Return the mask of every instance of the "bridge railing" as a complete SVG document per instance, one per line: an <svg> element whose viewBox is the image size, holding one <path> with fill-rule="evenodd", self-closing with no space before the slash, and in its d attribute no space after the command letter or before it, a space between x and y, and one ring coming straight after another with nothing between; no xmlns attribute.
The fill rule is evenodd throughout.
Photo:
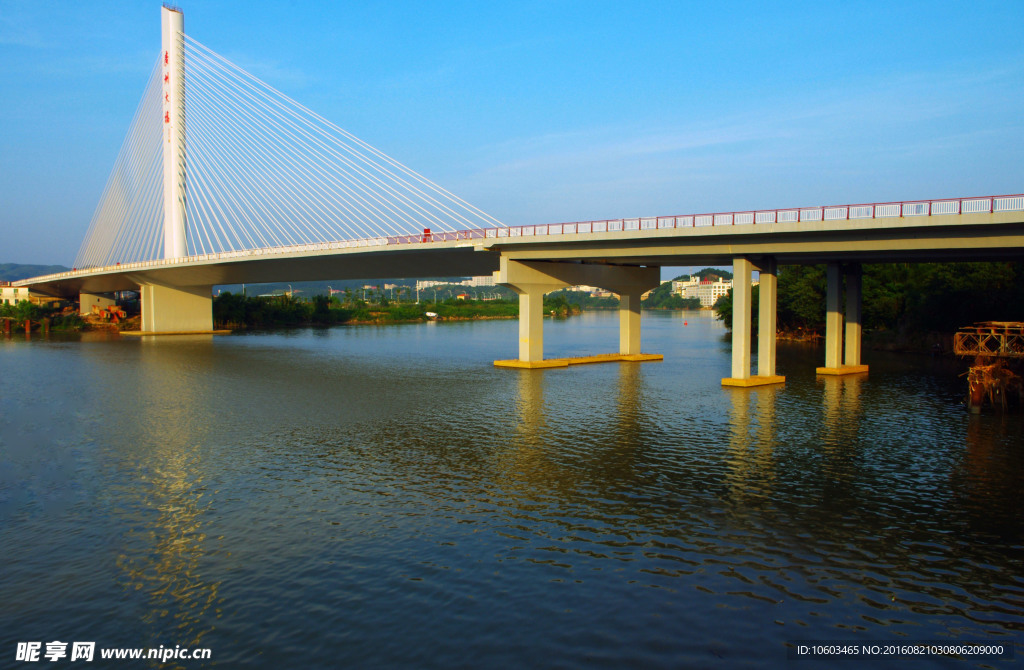
<svg viewBox="0 0 1024 670"><path fill-rule="evenodd" d="M886 202L849 205L724 212L663 217L643 217L495 228L486 229L485 238L506 238L554 235L581 235L585 234L725 226L869 219L910 218L928 216L1024 211L1024 194L954 199Z"/></svg>
<svg viewBox="0 0 1024 670"><path fill-rule="evenodd" d="M368 238L219 252L173 259L162 259L79 269L33 278L34 283L81 276L86 269L88 274L148 269L193 263L363 247L382 247L488 239L619 233L627 234L661 230L744 225L756 225L870 219L912 218L951 215L1024 211L1024 194L968 198L870 203L850 205L724 212L662 217L642 217L562 223L432 232L427 230L419 234Z"/></svg>

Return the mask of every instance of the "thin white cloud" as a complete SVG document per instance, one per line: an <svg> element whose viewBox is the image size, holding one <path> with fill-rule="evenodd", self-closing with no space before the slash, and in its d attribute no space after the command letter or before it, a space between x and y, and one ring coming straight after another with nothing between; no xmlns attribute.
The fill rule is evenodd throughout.
<svg viewBox="0 0 1024 670"><path fill-rule="evenodd" d="M866 133L900 133L909 128L925 134L918 141L963 145L969 137L980 138L978 133L955 132L957 139L931 136L920 129L935 121L968 113L976 115L991 106L1007 104L1003 99L996 100L988 92L993 88L1013 89L1021 75L1019 67L971 74L955 77L917 75L815 93L816 105L795 104L786 99L767 100L762 106L715 119L699 118L680 120L681 128L600 127L566 133L513 139L481 150L486 157L479 162L492 164L488 172L507 175L519 171L578 166L699 151L706 158L717 149L723 155L765 156L764 148L789 144L788 154L802 148L814 147L818 152L859 151L856 137ZM915 144L912 140L901 145L904 149ZM1021 99L1010 103L1019 109Z"/></svg>
<svg viewBox="0 0 1024 670"><path fill-rule="evenodd" d="M12 3L0 7L0 45L4 45L38 49L47 48L54 46L49 40L44 39L40 31L35 27L34 22L18 11L26 7L25 3Z"/></svg>
<svg viewBox="0 0 1024 670"><path fill-rule="evenodd" d="M814 91L795 97L816 100L812 105L794 101L793 94L762 100L758 108L743 100L742 108L726 116L682 116L676 126L596 126L566 133L517 138L480 148L473 162L478 170L450 184L461 195L509 224L644 215L662 215L735 208L814 205L867 199L912 198L976 188L961 166L990 156L996 173L1014 152L1006 147L1024 148L1023 67L1008 66L997 69L956 73L911 73ZM988 189L1013 188L1012 176L997 174Z"/></svg>
<svg viewBox="0 0 1024 670"><path fill-rule="evenodd" d="M317 80L315 76L296 67L292 67L275 60L256 57L249 54L234 53L224 54L225 58L272 87L280 90L287 89L305 89L314 85Z"/></svg>

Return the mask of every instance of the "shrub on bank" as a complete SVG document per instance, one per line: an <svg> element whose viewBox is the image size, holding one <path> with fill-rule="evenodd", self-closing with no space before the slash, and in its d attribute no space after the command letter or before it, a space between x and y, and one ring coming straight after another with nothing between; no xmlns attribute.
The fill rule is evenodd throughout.
<svg viewBox="0 0 1024 670"><path fill-rule="evenodd" d="M33 304L25 299L14 305L0 304L0 318L11 319L13 328L18 329L23 329L26 319L38 327L43 319L50 319L50 330L63 331L76 331L84 329L87 324L77 312L71 311L64 313L57 307Z"/></svg>

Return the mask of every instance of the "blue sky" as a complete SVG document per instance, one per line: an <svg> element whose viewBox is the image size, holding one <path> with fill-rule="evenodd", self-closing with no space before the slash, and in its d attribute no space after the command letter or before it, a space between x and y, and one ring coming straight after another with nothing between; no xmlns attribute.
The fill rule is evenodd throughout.
<svg viewBox="0 0 1024 670"><path fill-rule="evenodd" d="M222 2L181 0L187 33L300 102L509 225L654 215L1024 192L1024 2L947 3L887 2L505 2ZM0 0L0 262L72 264L159 49L160 5L156 2Z"/></svg>

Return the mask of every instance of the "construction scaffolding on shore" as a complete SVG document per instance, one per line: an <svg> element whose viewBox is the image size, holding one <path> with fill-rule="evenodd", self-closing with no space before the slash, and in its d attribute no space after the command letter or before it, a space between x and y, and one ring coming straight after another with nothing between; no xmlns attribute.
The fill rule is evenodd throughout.
<svg viewBox="0 0 1024 670"><path fill-rule="evenodd" d="M1015 398L1018 406L1022 405L1024 394L1024 379L1013 369L1013 364L1024 360L1024 322L994 322L981 322L961 329L954 335L954 353L960 356L974 356L975 360L967 374L969 387L968 406L971 413L978 413L986 402L1003 410L1007 409L1011 398Z"/></svg>

